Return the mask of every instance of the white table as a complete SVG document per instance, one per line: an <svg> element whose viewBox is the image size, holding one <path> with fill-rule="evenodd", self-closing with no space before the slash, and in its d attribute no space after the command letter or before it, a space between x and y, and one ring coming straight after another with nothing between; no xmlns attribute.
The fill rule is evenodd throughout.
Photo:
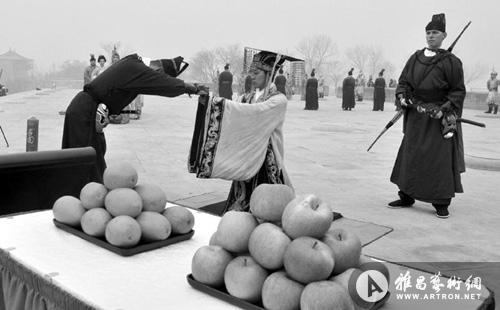
<svg viewBox="0 0 500 310"><path fill-rule="evenodd" d="M192 210L195 217L195 233L192 239L162 248L128 257L124 257L97 246L59 229L54 226L52 210L19 215L9 218L0 218L0 249L9 252L12 259L25 266L38 275L51 278L52 283L85 303L98 309L234 309L234 306L193 289L186 281L186 275L191 273L191 260L197 248L208 244L210 236L215 232L220 218L206 213Z"/></svg>
<svg viewBox="0 0 500 310"><path fill-rule="evenodd" d="M54 287L50 289L58 292L57 296L66 294L78 302L79 308L86 309L132 310L179 309L236 309L232 305L194 289L187 283L186 275L191 273L191 260L196 250L200 247L208 244L210 237L216 230L220 217L193 210L195 218L194 235L192 239L162 248L128 257L123 257L54 227L52 210L48 210L9 217L0 218L0 256L0 265L3 257L5 262L14 263L13 272L19 271L18 265L22 265L22 270L27 270L30 277L48 279ZM414 309L477 309L489 295L485 287L480 300L459 302L452 305L447 302L426 303L398 301L392 296L382 308L387 310ZM393 282L398 274L405 272L408 268L393 264L388 264ZM412 270L414 279L419 275L417 271Z"/></svg>

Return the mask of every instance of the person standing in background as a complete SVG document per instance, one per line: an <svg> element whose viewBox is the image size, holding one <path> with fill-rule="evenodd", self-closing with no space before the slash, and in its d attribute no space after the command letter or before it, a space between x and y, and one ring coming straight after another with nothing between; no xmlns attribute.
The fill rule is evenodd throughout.
<svg viewBox="0 0 500 310"><path fill-rule="evenodd" d="M353 109L355 105L355 80L352 76L354 68L350 68L352 69L348 72L348 76L343 80L342 92L343 90L342 101L342 109L346 111L351 111L352 107Z"/></svg>
<svg viewBox="0 0 500 310"><path fill-rule="evenodd" d="M384 77L383 79L383 74L385 70L386 69L382 69L379 74L379 77L375 80L374 84L373 105L373 111L383 111L384 109L385 97L385 91L386 83Z"/></svg>
<svg viewBox="0 0 500 310"><path fill-rule="evenodd" d="M274 82L278 91L286 95L286 86L287 80L285 76L283 74L284 72L282 68L280 68L279 71L279 75L277 75Z"/></svg>
<svg viewBox="0 0 500 310"><path fill-rule="evenodd" d="M233 93L232 90L233 76L231 72L229 70L229 64L226 64L222 73L221 74L220 72L218 84L219 82L219 96L223 98L230 99L231 101Z"/></svg>
<svg viewBox="0 0 500 310"><path fill-rule="evenodd" d="M487 85L488 93L487 100L488 110L484 112L487 113L492 113L497 114L498 110L498 104L500 100L498 92L498 88L500 84L500 82L497 78L497 73L493 69L491 73L491 78L487 81Z"/></svg>
<svg viewBox="0 0 500 310"><path fill-rule="evenodd" d="M305 106L304 110L318 110L318 81L315 77L315 69L312 69L312 71L309 79L307 80L306 85L306 98Z"/></svg>
<svg viewBox="0 0 500 310"><path fill-rule="evenodd" d="M97 76L105 70L107 69L106 62L107 61L104 55L99 55L98 60L99 66L95 66L97 67L92 71L91 78L91 80L95 79Z"/></svg>
<svg viewBox="0 0 500 310"><path fill-rule="evenodd" d="M92 53L90 56L90 65L84 69L84 85L89 84L92 78L92 73L96 67L96 60L94 55Z"/></svg>

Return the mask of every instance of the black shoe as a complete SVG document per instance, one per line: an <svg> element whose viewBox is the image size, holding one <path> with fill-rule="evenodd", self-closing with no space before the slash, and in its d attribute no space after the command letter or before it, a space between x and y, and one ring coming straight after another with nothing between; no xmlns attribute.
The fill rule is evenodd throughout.
<svg viewBox="0 0 500 310"><path fill-rule="evenodd" d="M388 207L391 208L403 208L410 207L414 204L415 200L410 196L401 191L399 191L398 194L400 198L400 199L388 203Z"/></svg>
<svg viewBox="0 0 500 310"><path fill-rule="evenodd" d="M413 203L414 205L414 199L413 201L409 200L405 200L399 199L388 203L388 207L391 208L403 208L412 207Z"/></svg>
<svg viewBox="0 0 500 310"><path fill-rule="evenodd" d="M434 208L436 209L436 213L435 213L438 218L448 218L450 215L448 209L448 205L437 205L433 204Z"/></svg>
<svg viewBox="0 0 500 310"><path fill-rule="evenodd" d="M436 213L435 213L438 218L448 218L450 216L449 212L447 208L442 208L444 209L438 209L437 208Z"/></svg>

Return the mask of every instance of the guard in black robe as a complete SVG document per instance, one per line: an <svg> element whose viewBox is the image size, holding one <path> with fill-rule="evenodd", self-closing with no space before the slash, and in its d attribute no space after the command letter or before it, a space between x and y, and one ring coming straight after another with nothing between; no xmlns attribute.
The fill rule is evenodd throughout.
<svg viewBox="0 0 500 310"><path fill-rule="evenodd" d="M277 90L285 95L287 95L286 90L286 86L287 80L285 76L282 74L284 73L283 69L280 68L279 73L280 74L276 76L275 80L274 84L275 83Z"/></svg>
<svg viewBox="0 0 500 310"><path fill-rule="evenodd" d="M312 76L307 80L306 85L306 97L305 110L318 110L318 81L315 77L315 70L313 69L310 76Z"/></svg>
<svg viewBox="0 0 500 310"><path fill-rule="evenodd" d="M446 36L444 14L433 15L432 21L426 27L427 40L429 48L416 51L407 62L401 74L396 91L397 99L405 109L403 123L403 131L404 135L391 176L391 181L398 186L400 199L389 203L389 207L409 207L414 203L415 199L432 203L436 210L436 215L441 218L449 217L448 207L456 193L463 193L460 174L465 171L463 141L460 123L456 123L456 130L452 138L445 138L443 128L443 115L446 120L450 116L461 117L465 92L462 63L459 58L447 51L439 48L442 41ZM410 105L408 98L415 104L435 104L436 112L431 115L421 113Z"/></svg>
<svg viewBox="0 0 500 310"><path fill-rule="evenodd" d="M383 111L384 109L385 97L385 91L386 83L384 78L383 77L384 70L383 68L379 74L379 77L375 80L374 84L373 105L373 111Z"/></svg>
<svg viewBox="0 0 500 310"><path fill-rule="evenodd" d="M182 69L183 58L155 60L148 67L136 53L123 58L103 72L92 81L84 86L84 89L75 96L66 110L62 141L62 149L92 146L95 150L97 155L95 168L89 181L102 182L103 173L106 166L104 157L106 150L106 143L103 129L109 121L106 115L119 114L138 94L155 95L173 97L186 93L191 94L197 94L202 92L199 86L187 83L175 77L188 66L185 62Z"/></svg>
<svg viewBox="0 0 500 310"><path fill-rule="evenodd" d="M231 72L229 70L229 64L226 64L224 68L226 70L219 74L219 96L227 99L232 100L233 91L232 90L233 76Z"/></svg>
<svg viewBox="0 0 500 310"><path fill-rule="evenodd" d="M352 69L348 72L348 77L347 77L343 80L342 93L343 91L342 100L342 109L351 111L350 110L355 107L355 84L356 84L355 80L352 76L354 68L350 68Z"/></svg>

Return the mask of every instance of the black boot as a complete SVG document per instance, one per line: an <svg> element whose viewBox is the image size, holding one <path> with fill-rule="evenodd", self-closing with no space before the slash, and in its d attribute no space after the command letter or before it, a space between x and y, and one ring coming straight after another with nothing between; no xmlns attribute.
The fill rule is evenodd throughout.
<svg viewBox="0 0 500 310"><path fill-rule="evenodd" d="M483 113L492 113L493 108L491 104L489 105L488 106L488 110Z"/></svg>
<svg viewBox="0 0 500 310"><path fill-rule="evenodd" d="M493 114L497 114L498 110L498 105L496 105L494 106L494 110Z"/></svg>
<svg viewBox="0 0 500 310"><path fill-rule="evenodd" d="M448 209L449 204L432 204L436 210L436 213L435 213L438 218L448 218L450 215Z"/></svg>
<svg viewBox="0 0 500 310"><path fill-rule="evenodd" d="M391 208L401 208L410 207L414 204L415 200L410 196L401 191L399 191L398 194L400 198L400 199L388 203L388 207Z"/></svg>

